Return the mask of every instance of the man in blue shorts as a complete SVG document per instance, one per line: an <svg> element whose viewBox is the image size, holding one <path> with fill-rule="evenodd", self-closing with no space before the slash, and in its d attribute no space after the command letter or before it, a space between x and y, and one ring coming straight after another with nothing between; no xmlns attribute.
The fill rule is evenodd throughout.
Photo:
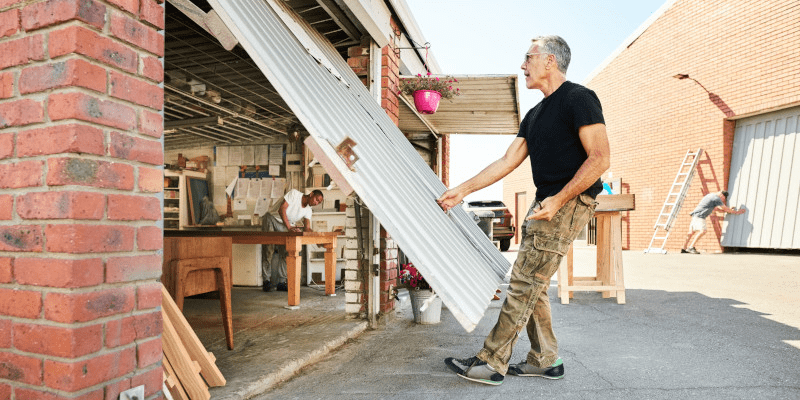
<svg viewBox="0 0 800 400"><path fill-rule="evenodd" d="M744 208L736 209L730 208L725 205L728 195L727 190L718 192L710 193L702 198L698 205L690 214L692 217L685 245L680 253L700 254L695 248L696 242L707 232L706 223L707 217L718 207L723 211L727 213L737 214L741 214L745 212Z"/></svg>

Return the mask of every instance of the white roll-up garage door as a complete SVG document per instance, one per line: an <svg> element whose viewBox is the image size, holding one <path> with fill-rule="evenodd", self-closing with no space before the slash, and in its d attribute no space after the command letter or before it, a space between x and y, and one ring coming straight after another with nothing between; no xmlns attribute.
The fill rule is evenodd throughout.
<svg viewBox="0 0 800 400"><path fill-rule="evenodd" d="M736 121L731 168L728 205L732 207L745 206L748 211L741 215L726 214L727 227L722 235L722 245L729 247L792 249L800 248L800 166L800 106L769 113Z"/></svg>

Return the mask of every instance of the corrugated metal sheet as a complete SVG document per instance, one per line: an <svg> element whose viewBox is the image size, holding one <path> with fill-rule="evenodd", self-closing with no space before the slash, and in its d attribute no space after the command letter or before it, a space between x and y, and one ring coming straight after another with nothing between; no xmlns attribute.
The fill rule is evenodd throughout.
<svg viewBox="0 0 800 400"><path fill-rule="evenodd" d="M289 29L274 8L283 6L278 2L223 2L214 0L212 5L335 166L423 274L464 328L470 332L482 317L495 291L511 266L467 214L459 208L445 215L434 201L446 189L332 46L288 10L278 11L288 13L313 41L316 47L340 75L340 80L309 54L305 47ZM352 172L333 149L347 137L357 142L353 149L358 158Z"/></svg>
<svg viewBox="0 0 800 400"><path fill-rule="evenodd" d="M745 205L748 211L741 215L726 214L727 227L722 238L722 246L759 248L800 249L800 228L797 223L800 216L800 107L788 109L736 121L730 177L728 206L733 207Z"/></svg>

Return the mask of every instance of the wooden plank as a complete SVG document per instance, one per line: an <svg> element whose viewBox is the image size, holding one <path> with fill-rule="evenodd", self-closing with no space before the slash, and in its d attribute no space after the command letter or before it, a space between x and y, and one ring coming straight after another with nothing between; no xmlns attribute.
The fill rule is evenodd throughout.
<svg viewBox="0 0 800 400"><path fill-rule="evenodd" d="M210 400L210 394L205 383L199 374L199 364L192 359L181 341L181 337L170 320L170 318L162 308L163 322L163 331L162 336L163 346L163 350L166 357L173 366L174 371L180 382L190 399L195 400Z"/></svg>
<svg viewBox="0 0 800 400"><path fill-rule="evenodd" d="M215 364L213 356L203 346L196 334L180 311L172 298L162 285L162 310L165 315L165 326L168 319L174 322L174 328L182 339L186 349L191 359L198 362L200 366L200 372L210 387L223 386L226 384L226 380Z"/></svg>
<svg viewBox="0 0 800 400"><path fill-rule="evenodd" d="M183 389L168 358L165 356L163 359L164 373L165 378L164 381L170 393L173 397L173 399L184 400L190 400L184 389Z"/></svg>
<svg viewBox="0 0 800 400"><path fill-rule="evenodd" d="M620 211L635 210L635 194L618 194L616 195L598 195L596 199L597 203L596 212L603 211Z"/></svg>
<svg viewBox="0 0 800 400"><path fill-rule="evenodd" d="M230 31L214 10L207 14L201 9L189 0L167 0L174 6L198 25L218 39L223 47L227 50L231 50L238 42Z"/></svg>
<svg viewBox="0 0 800 400"><path fill-rule="evenodd" d="M569 285L570 287L581 286L596 286L597 284L604 285L602 281L589 277L574 277L575 281L573 284ZM582 278L587 278L585 279L580 279Z"/></svg>
<svg viewBox="0 0 800 400"><path fill-rule="evenodd" d="M214 35L225 49L231 51L235 46L239 42L218 15L215 10L212 10L203 17L203 22L207 31Z"/></svg>
<svg viewBox="0 0 800 400"><path fill-rule="evenodd" d="M618 291L624 290L624 288L619 286L600 285L596 285L586 286L581 285L577 286L573 286L567 287L567 290L572 291L595 291L606 292L610 291L612 293Z"/></svg>

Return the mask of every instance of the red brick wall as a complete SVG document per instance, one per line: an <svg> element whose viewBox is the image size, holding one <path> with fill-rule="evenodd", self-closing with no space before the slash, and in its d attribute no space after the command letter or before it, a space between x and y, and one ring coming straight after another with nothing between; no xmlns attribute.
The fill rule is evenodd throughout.
<svg viewBox="0 0 800 400"><path fill-rule="evenodd" d="M161 57L164 53L164 5L152 0L113 1L79 0L18 1L4 0L0 2L0 209L0 252L0 398L95 399L116 399L121 391L144 384L146 397L162 396L160 285L162 237L160 193L163 187L162 119L159 113L163 106Z"/></svg>
<svg viewBox="0 0 800 400"><path fill-rule="evenodd" d="M611 147L611 167L604 177L622 178L623 192L636 194L636 210L629 213L629 220L623 231L623 245L628 243L631 249L644 249L650 244L655 221L687 150L703 149L705 153L666 245L667 250L676 251L684 245L690 219L688 215L705 193L726 189L729 177L734 119L800 103L800 57L796 56L800 43L800 8L794 0L761 1L757 0L679 0L654 21L641 35L586 84L597 93L602 103ZM703 251L720 252L722 213L709 219L709 231L695 246ZM676 80L675 74L688 74L691 79Z"/></svg>
<svg viewBox="0 0 800 400"><path fill-rule="evenodd" d="M370 47L369 43L363 43L360 45L348 48L348 56L347 63L353 71L361 80L364 85L369 89L369 79Z"/></svg>
<svg viewBox="0 0 800 400"><path fill-rule="evenodd" d="M381 94L382 100L381 105L395 124L399 126L399 101L398 97L399 87L399 51L394 43L391 43L382 48L381 71ZM401 32L393 18L390 23L395 36L399 36Z"/></svg>
<svg viewBox="0 0 800 400"><path fill-rule="evenodd" d="M705 153L666 246L670 250L678 250L683 246L690 219L688 215L705 193L726 189L729 175L734 123L725 119L800 102L797 90L800 85L800 58L796 55L800 42L800 8L795 0L782 0L766 3L757 0L715 1L680 0L675 3L638 38L586 85L596 91L603 104L612 152L610 173L623 181L625 191L636 194L636 210L630 213L630 244L633 249L647 248L653 233L653 226L686 151L702 148ZM696 247L711 252L720 252L721 214L719 218L709 218L709 230ZM691 79L676 80L675 74L688 74Z"/></svg>
<svg viewBox="0 0 800 400"><path fill-rule="evenodd" d="M398 246L387 232L381 226L380 231L380 248L381 254L380 259L380 312L385 314L395 309L395 302L393 294L393 289L397 287L398 269Z"/></svg>

